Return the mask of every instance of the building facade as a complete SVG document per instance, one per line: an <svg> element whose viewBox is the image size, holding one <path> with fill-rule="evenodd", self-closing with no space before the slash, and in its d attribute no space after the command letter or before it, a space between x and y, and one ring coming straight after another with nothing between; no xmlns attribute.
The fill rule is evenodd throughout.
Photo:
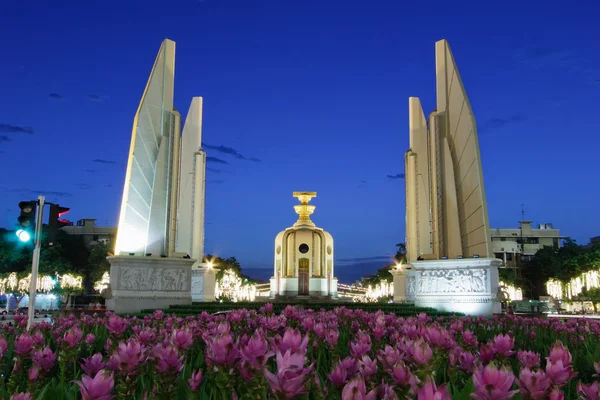
<svg viewBox="0 0 600 400"><path fill-rule="evenodd" d="M518 269L524 264L530 261L536 253L539 250L546 246L556 248L560 248L560 242L564 237L560 235L560 230L553 227L552 223L539 224L536 228L532 227L532 221L520 221L519 227L510 229L491 229L492 247L495 257L503 261L503 267L508 268Z"/></svg>
<svg viewBox="0 0 600 400"><path fill-rule="evenodd" d="M96 244L101 243L107 244L116 237L117 227L105 226L96 226L95 221L97 219L79 219L76 224L63 227L60 229L70 235L79 236L83 236L83 241L88 248Z"/></svg>

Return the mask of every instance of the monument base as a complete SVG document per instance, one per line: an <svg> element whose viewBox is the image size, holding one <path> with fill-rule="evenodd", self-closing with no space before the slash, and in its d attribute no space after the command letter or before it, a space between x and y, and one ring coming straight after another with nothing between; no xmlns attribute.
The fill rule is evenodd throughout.
<svg viewBox="0 0 600 400"><path fill-rule="evenodd" d="M279 278L279 283L276 277L270 279L270 298L281 297L296 297L298 296L305 297L324 298L322 297L333 298L337 298L337 285L338 281L335 277L329 282L330 286L328 290L328 278L312 277L308 279L308 293L299 294L299 277L293 277L291 278Z"/></svg>
<svg viewBox="0 0 600 400"><path fill-rule="evenodd" d="M216 271L206 263L196 263L192 266L191 279L191 296L193 302L208 302L215 301L216 275Z"/></svg>
<svg viewBox="0 0 600 400"><path fill-rule="evenodd" d="M193 303L190 295L192 266L196 261L191 259L131 256L111 256L106 258L111 265L110 270L110 283L111 293L106 303L107 309L119 313L132 313L139 312L144 309L156 309L167 308L171 305L185 305Z"/></svg>
<svg viewBox="0 0 600 400"><path fill-rule="evenodd" d="M394 275L394 285L402 285L400 292L406 293L405 300L412 301L417 306L434 308L440 311L458 312L469 315L477 315L490 316L501 311L501 305L497 298L499 286L498 266L502 264L499 259L485 258L470 258L466 259L414 261L404 274L398 273Z"/></svg>

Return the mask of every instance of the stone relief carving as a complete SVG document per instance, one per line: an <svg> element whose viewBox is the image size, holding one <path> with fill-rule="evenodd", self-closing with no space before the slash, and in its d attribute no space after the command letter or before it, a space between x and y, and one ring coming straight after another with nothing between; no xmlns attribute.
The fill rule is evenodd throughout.
<svg viewBox="0 0 600 400"><path fill-rule="evenodd" d="M141 267L121 267L120 283L121 289L127 290L156 291L181 291L185 290L187 277L186 271L182 269L164 269Z"/></svg>
<svg viewBox="0 0 600 400"><path fill-rule="evenodd" d="M479 293L486 292L487 271L484 269L473 269L469 270L442 270L422 271L419 277L418 294L445 293Z"/></svg>
<svg viewBox="0 0 600 400"><path fill-rule="evenodd" d="M416 292L416 279L414 276L410 276L408 280L408 295L411 296L415 296Z"/></svg>
<svg viewBox="0 0 600 400"><path fill-rule="evenodd" d="M204 277L199 275L194 275L192 276L191 289L191 293L196 294L203 294L204 292Z"/></svg>

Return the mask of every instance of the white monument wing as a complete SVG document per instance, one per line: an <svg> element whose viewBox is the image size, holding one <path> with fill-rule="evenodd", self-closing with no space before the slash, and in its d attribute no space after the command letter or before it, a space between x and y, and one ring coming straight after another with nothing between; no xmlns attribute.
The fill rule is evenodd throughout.
<svg viewBox="0 0 600 400"><path fill-rule="evenodd" d="M169 174L168 166L172 151L169 147L169 138L173 129L173 109L175 42L165 39L161 45L134 119L132 136L127 167L115 249L115 254L132 253L138 255L148 252L161 252L164 248L167 225L168 178Z"/></svg>

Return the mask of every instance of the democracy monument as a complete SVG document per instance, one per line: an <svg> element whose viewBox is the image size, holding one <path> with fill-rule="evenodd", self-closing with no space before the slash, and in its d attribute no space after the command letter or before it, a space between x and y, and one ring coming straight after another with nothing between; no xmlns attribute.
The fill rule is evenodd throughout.
<svg viewBox="0 0 600 400"><path fill-rule="evenodd" d="M107 292L107 308L122 313L215 299L215 271L204 262L204 217L206 154L202 149L202 97L193 98L183 128L180 113L173 107L174 86L175 42L165 39L161 45L134 119L114 256L110 256L110 288ZM487 208L475 119L447 41L441 40L435 44L437 108L426 119L418 97L409 98L409 129L410 147L405 156L406 198L406 243L408 264L394 270L394 301L477 315L490 315L501 310L497 300L499 260L492 258ZM297 223L276 235L274 253L274 274L270 281L270 298L303 298L312 299L337 298L337 280L334 275L334 258L333 237L309 220L316 207L308 204L316 192L294 192L301 204L294 207L299 217Z"/></svg>
<svg viewBox="0 0 600 400"><path fill-rule="evenodd" d="M117 312L135 312L145 308L162 308L177 304L191 304L192 300L214 300L215 274L208 265L202 263L204 248L204 213L206 154L201 147L202 97L193 98L182 132L180 113L173 108L174 86L175 42L167 39L161 45L134 119L114 256L107 258L110 263L110 293L106 307Z"/></svg>
<svg viewBox="0 0 600 400"><path fill-rule="evenodd" d="M298 220L293 226L282 231L276 236L274 255L274 275L270 282L270 297L275 298L281 297L290 298L337 298L337 280L334 276L334 246L332 234L319 228L311 221L310 216L315 211L315 206L308 204L312 198L316 198L317 192L294 192L293 196L300 200L301 204L293 207L299 216Z"/></svg>
<svg viewBox="0 0 600 400"><path fill-rule="evenodd" d="M436 67L436 89L437 107L426 120L419 98L409 98L409 126L410 148L405 154L406 218L406 243L408 266L394 270L394 301L405 301L446 311L453 311L476 315L490 315L500 311L500 304L496 298L498 291L498 267L502 261L493 258L480 154L475 119L447 40L440 40L435 45Z"/></svg>

